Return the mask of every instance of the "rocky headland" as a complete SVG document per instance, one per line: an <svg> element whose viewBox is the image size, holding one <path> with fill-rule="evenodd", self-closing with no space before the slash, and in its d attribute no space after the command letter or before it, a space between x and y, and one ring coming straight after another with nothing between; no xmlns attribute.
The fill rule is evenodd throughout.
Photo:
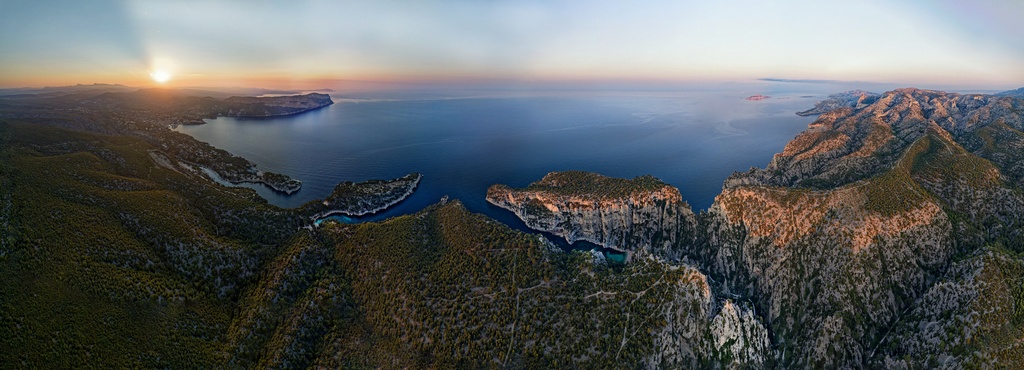
<svg viewBox="0 0 1024 370"><path fill-rule="evenodd" d="M531 228L560 236L570 243L583 240L621 251L654 250L670 255L677 244L690 242L695 216L677 189L651 176L643 176L631 180L606 177L598 174L579 171L552 172L540 180L522 189L515 189L502 185L494 185L487 190L487 201L499 207L512 211Z"/></svg>
<svg viewBox="0 0 1024 370"><path fill-rule="evenodd" d="M264 97L241 97L237 96L228 98L221 101L225 105L217 113L224 116L235 117L267 117L291 115L325 107L334 103L328 94L310 93L303 95Z"/></svg>
<svg viewBox="0 0 1024 370"><path fill-rule="evenodd" d="M412 194L422 178L420 173L413 173L399 178L388 180L371 180L359 183L349 182L344 182L337 185L330 196L322 201L316 201L305 204L300 210L313 221L336 214L340 214L348 216L361 216L376 213L400 202Z"/></svg>

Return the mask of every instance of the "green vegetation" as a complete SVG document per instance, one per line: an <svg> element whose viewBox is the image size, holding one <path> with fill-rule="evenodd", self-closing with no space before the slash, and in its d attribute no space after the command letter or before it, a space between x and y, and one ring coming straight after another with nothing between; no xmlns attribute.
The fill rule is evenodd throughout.
<svg viewBox="0 0 1024 370"><path fill-rule="evenodd" d="M1008 125L1001 121L994 123L981 128L974 132L969 143L980 146L974 153L989 160L999 166L1000 170L1012 180L1019 183L1024 179L1024 153L1021 149L1024 145L1024 132Z"/></svg>
<svg viewBox="0 0 1024 370"><path fill-rule="evenodd" d="M523 190L528 191L545 191L562 195L596 197L601 199L620 198L631 196L642 193L657 191L669 185L650 175L639 176L633 179L613 178L590 172L580 171L551 172L540 180L531 184Z"/></svg>
<svg viewBox="0 0 1024 370"><path fill-rule="evenodd" d="M4 188L11 198L4 254L0 262L0 363L7 367L78 367L86 364L99 367L209 367L218 362L216 352L228 322L237 286L250 278L258 263L258 256L271 251L252 242L272 238L273 228L265 236L251 230L218 230L222 223L212 217L218 207L242 203L245 194L211 187L152 164L146 152L150 147L138 139L86 134L26 124L0 123L4 143L1 150ZM262 224L279 221L259 203L247 204L262 211L238 215L238 220ZM187 192L173 191L171 187L192 189Z"/></svg>
<svg viewBox="0 0 1024 370"><path fill-rule="evenodd" d="M926 150L929 140L923 137L913 144L908 150L903 161L897 162L894 168L879 175L866 180L867 184L864 190L867 200L864 206L865 210L879 213L887 217L919 207L927 197L927 191L911 179L907 163L917 157L922 151Z"/></svg>

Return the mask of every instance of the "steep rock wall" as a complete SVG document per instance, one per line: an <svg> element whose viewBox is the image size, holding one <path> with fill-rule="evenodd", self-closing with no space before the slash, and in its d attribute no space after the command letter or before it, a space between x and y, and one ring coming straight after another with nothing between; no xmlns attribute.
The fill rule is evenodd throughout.
<svg viewBox="0 0 1024 370"><path fill-rule="evenodd" d="M628 252L644 249L662 253L668 257L677 257L676 247L680 244L689 244L693 234L695 216L676 188L663 183L644 189L633 189L616 196L596 192L572 194L559 181L569 173L552 173L526 189L515 189L502 185L495 185L488 189L487 199L490 203L513 212L531 228L561 236L571 243L580 240L588 241L605 247ZM587 174L586 177L599 181L633 181L637 180L610 179L595 174Z"/></svg>

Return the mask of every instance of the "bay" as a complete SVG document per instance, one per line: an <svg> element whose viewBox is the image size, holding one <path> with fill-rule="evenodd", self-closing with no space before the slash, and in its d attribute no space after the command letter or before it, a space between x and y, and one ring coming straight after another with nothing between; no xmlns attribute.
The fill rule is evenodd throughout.
<svg viewBox="0 0 1024 370"><path fill-rule="evenodd" d="M288 208L326 197L338 182L396 178L415 171L425 175L415 194L387 211L355 221L377 220L421 210L445 197L461 200L470 211L481 213L521 230L527 229L513 214L485 202L486 189L496 183L520 188L552 171L583 170L626 179L649 173L677 187L696 212L710 207L725 178L733 172L764 165L814 119L795 115L841 87L818 84L754 84L695 89L647 91L486 91L423 93L401 92L335 95L335 105L292 116L257 119L220 117L202 125L180 126L175 129L255 162L261 170L282 173L303 181L303 189L292 195L278 194L261 185L246 184L274 205ZM753 101L744 99L756 93L772 96L768 100Z"/></svg>

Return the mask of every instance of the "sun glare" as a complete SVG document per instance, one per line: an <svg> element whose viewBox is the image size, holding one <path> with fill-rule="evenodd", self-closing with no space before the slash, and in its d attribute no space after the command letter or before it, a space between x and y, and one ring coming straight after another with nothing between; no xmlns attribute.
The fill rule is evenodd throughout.
<svg viewBox="0 0 1024 370"><path fill-rule="evenodd" d="M166 82L170 80L172 76L169 72L161 70L157 70L150 73L151 78L156 82L161 84Z"/></svg>

